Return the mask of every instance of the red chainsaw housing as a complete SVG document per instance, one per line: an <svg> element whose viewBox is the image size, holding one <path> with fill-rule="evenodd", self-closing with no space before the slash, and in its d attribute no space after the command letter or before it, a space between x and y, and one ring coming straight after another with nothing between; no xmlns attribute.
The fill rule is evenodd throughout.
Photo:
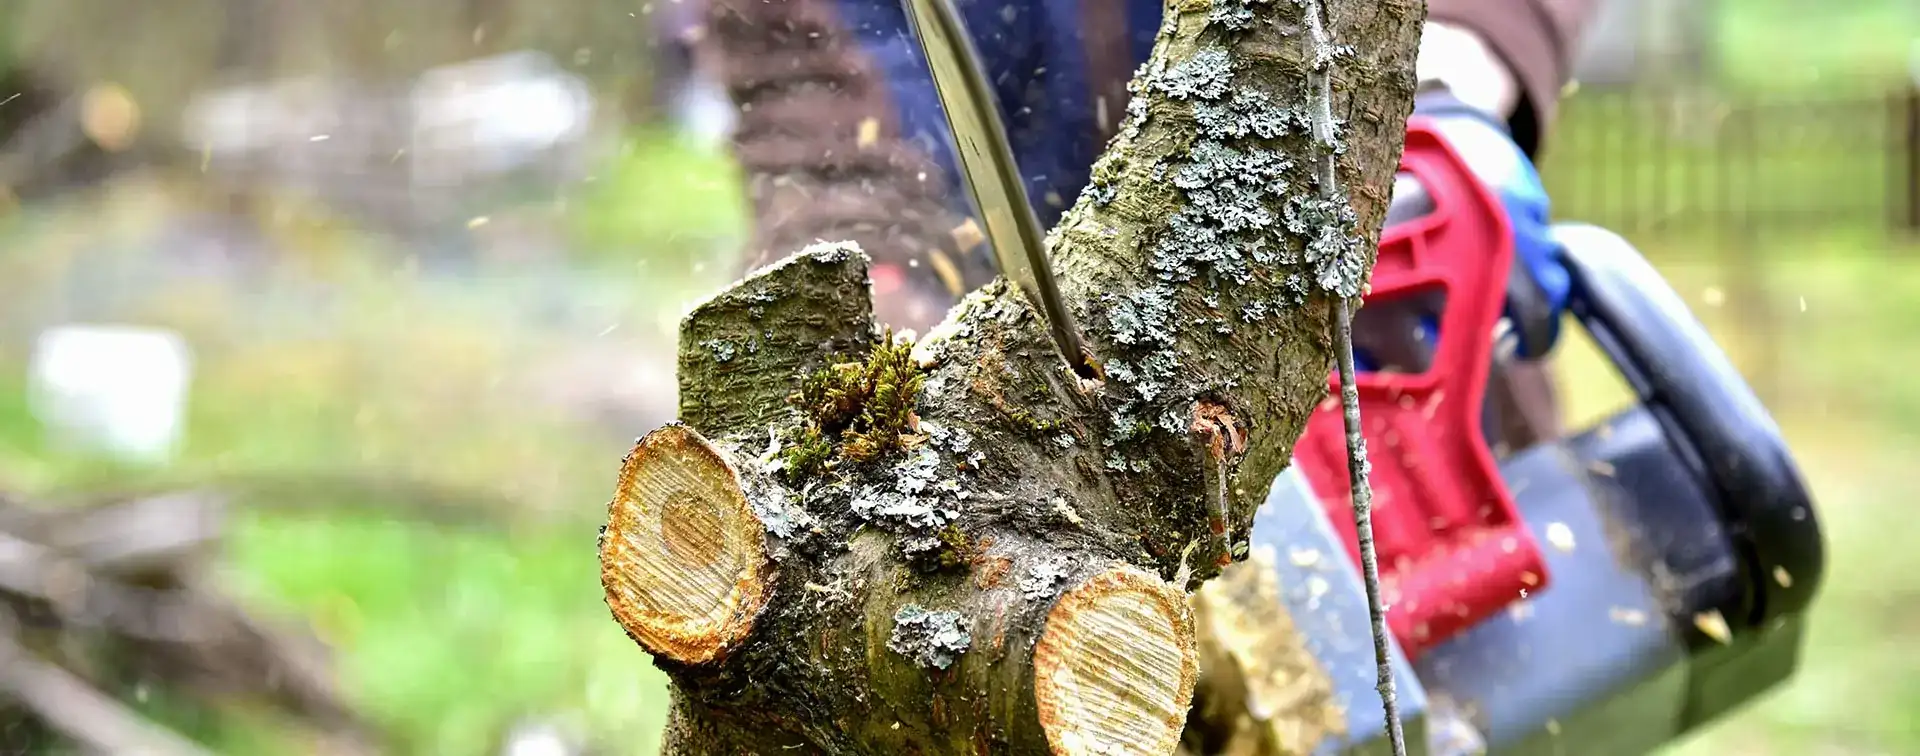
<svg viewBox="0 0 1920 756"><path fill-rule="evenodd" d="M1548 579L1539 547L1522 521L1482 431L1482 407L1493 355L1493 335L1502 312L1514 251L1508 221L1497 199L1439 135L1417 118L1410 122L1400 170L1413 175L1431 197L1433 208L1429 214L1384 230L1365 308L1411 297L1443 296L1431 361L1421 372L1361 372L1356 379L1373 489L1372 521L1389 629L1410 658L1501 611L1531 592L1545 589ZM1329 378L1333 395L1318 406L1294 455L1358 564L1338 373Z"/></svg>

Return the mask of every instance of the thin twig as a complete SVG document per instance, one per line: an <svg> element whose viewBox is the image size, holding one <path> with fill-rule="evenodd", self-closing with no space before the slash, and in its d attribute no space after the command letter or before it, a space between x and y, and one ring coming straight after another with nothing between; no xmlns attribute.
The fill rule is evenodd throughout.
<svg viewBox="0 0 1920 756"><path fill-rule="evenodd" d="M1372 493L1370 487L1366 445L1361 429L1357 390L1355 385L1350 300L1340 297L1335 305L1336 329L1335 348L1337 352L1352 493L1352 507L1369 611L1372 636L1378 669L1376 686L1383 702L1387 731L1394 756L1405 756L1406 751L1392 672L1371 519Z"/></svg>
<svg viewBox="0 0 1920 756"><path fill-rule="evenodd" d="M1406 756L1407 752L1396 697L1371 521L1372 494L1356 384L1352 330L1352 298L1342 293L1334 302L1335 347L1341 389L1353 513L1367 599L1377 667L1377 688L1384 709L1385 725L1393 756ZM1316 176L1322 198L1330 202L1340 201L1335 162L1336 136L1331 110L1331 69L1335 53L1322 20L1319 0L1304 0L1305 15L1314 48L1309 78L1313 130L1319 153L1316 165Z"/></svg>

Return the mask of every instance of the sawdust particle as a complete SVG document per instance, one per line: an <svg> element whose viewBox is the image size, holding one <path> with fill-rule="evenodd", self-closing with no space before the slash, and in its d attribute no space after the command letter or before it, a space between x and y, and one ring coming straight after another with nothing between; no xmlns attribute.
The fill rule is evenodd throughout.
<svg viewBox="0 0 1920 756"><path fill-rule="evenodd" d="M1702 632L1722 644L1730 644L1732 639L1730 629L1726 620L1718 610L1712 610L1695 615L1694 624Z"/></svg>
<svg viewBox="0 0 1920 756"><path fill-rule="evenodd" d="M1563 553L1572 553L1575 547L1575 537L1570 527L1563 522L1555 522L1548 525L1546 532L1547 539L1554 547Z"/></svg>

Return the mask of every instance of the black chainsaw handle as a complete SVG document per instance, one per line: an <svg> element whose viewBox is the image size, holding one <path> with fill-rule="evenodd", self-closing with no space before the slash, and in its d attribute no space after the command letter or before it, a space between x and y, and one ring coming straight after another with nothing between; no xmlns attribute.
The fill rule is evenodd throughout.
<svg viewBox="0 0 1920 756"><path fill-rule="evenodd" d="M1754 595L1747 623L1755 627L1805 610L1819 586L1824 567L1824 543L1809 494L1777 425L1736 369L1671 287L1633 246L1611 231L1584 224L1557 224L1552 230L1571 276L1569 308L1600 348L1612 359L1641 402L1655 412L1686 461L1719 494L1721 514L1744 554Z"/></svg>

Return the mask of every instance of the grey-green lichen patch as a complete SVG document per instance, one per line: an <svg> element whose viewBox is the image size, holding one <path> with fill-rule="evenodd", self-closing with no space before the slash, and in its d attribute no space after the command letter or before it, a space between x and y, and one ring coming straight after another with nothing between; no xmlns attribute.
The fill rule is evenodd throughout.
<svg viewBox="0 0 1920 756"><path fill-rule="evenodd" d="M929 445L935 449L945 452L962 463L968 468L977 470L985 463L986 455L984 451L975 447L973 435L963 427L952 427L933 421L921 422L920 430L927 437Z"/></svg>
<svg viewBox="0 0 1920 756"><path fill-rule="evenodd" d="M888 647L924 667L948 669L971 647L971 637L965 625L964 615L956 611L929 611L916 604L907 604L896 612Z"/></svg>
<svg viewBox="0 0 1920 756"><path fill-rule="evenodd" d="M726 363L731 361L737 356L738 348L734 342L723 339L710 339L700 343L701 347L707 349L718 363Z"/></svg>
<svg viewBox="0 0 1920 756"><path fill-rule="evenodd" d="M817 521L790 491L782 487L770 486L763 494L751 498L753 510L769 533L784 541L793 541L813 531L818 525Z"/></svg>
<svg viewBox="0 0 1920 756"><path fill-rule="evenodd" d="M1201 102L1194 105L1194 119L1202 134L1210 139L1231 140L1252 137L1271 139L1282 137L1308 125L1306 114L1298 109L1286 108L1273 103L1265 91L1242 89L1234 92L1227 102Z"/></svg>
<svg viewBox="0 0 1920 756"><path fill-rule="evenodd" d="M1136 359L1116 359L1109 362L1107 372L1110 378L1130 387L1141 401L1152 403L1163 394L1173 388L1179 369L1178 355L1170 349L1160 349Z"/></svg>
<svg viewBox="0 0 1920 756"><path fill-rule="evenodd" d="M1036 600L1044 598L1052 594L1054 590L1068 575L1068 564L1066 558L1055 555L1041 558L1035 561L1019 582L1019 588L1026 598Z"/></svg>
<svg viewBox="0 0 1920 756"><path fill-rule="evenodd" d="M1150 60L1139 67L1127 85L1129 96L1125 112L1124 124L1119 136L1123 140L1131 140L1137 138L1147 119L1148 111L1147 82L1151 81L1155 61ZM1096 182L1100 181L1096 172Z"/></svg>
<svg viewBox="0 0 1920 756"><path fill-rule="evenodd" d="M1363 256L1354 253L1358 243L1354 229L1358 220L1349 202L1336 189L1333 200L1314 197L1296 197L1287 205L1286 222L1289 231L1304 240L1304 259L1313 269L1317 286L1324 290L1345 298L1358 297L1365 283L1366 273Z"/></svg>
<svg viewBox="0 0 1920 756"><path fill-rule="evenodd" d="M1130 346L1171 346L1174 342L1173 317L1175 306L1172 289L1162 286L1156 286L1126 294L1106 294L1101 298L1108 310L1110 337L1117 343Z"/></svg>
<svg viewBox="0 0 1920 756"><path fill-rule="evenodd" d="M1200 51L1184 61L1151 78L1151 86L1156 90L1178 100L1213 100L1225 96L1228 92L1233 72L1231 55L1227 50L1219 48L1208 48Z"/></svg>
<svg viewBox="0 0 1920 756"><path fill-rule="evenodd" d="M1250 0L1213 0L1208 17L1208 23L1229 30L1236 31L1250 28L1255 17L1250 6Z"/></svg>
<svg viewBox="0 0 1920 756"><path fill-rule="evenodd" d="M1108 182L1093 181L1089 183L1083 191L1086 196L1098 206L1104 206L1110 204L1118 195L1117 187Z"/></svg>
<svg viewBox="0 0 1920 756"><path fill-rule="evenodd" d="M895 466L882 481L862 486L853 498L850 505L854 514L863 520L896 531L930 532L952 523L960 514L953 504L969 495L956 479L942 476L943 468L952 469L941 464L940 455L930 448L921 447Z"/></svg>

